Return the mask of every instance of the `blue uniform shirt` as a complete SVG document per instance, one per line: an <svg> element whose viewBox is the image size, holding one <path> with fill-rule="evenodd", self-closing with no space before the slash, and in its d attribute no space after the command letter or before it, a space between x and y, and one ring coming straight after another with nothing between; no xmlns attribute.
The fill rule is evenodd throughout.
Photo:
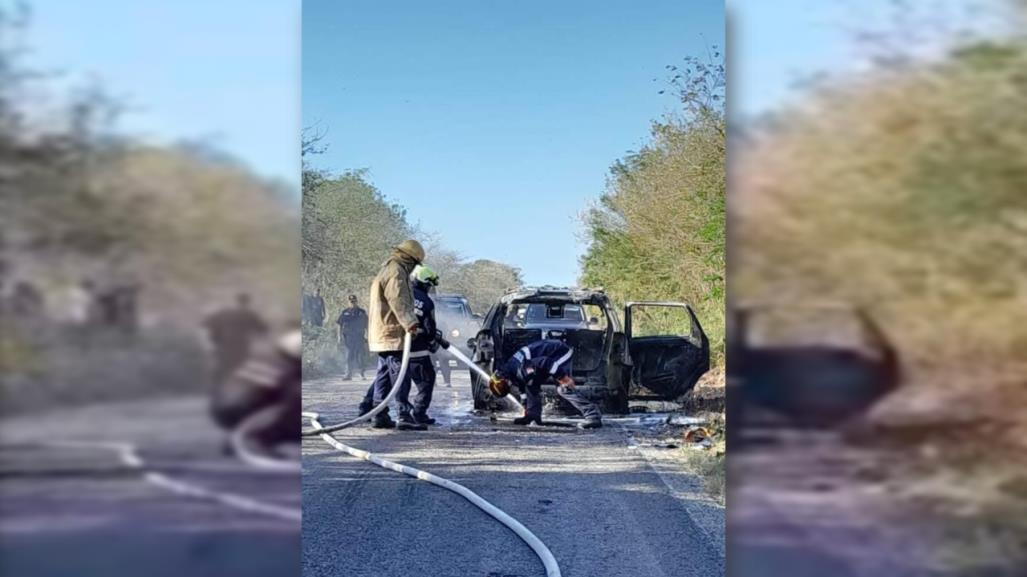
<svg viewBox="0 0 1027 577"><path fill-rule="evenodd" d="M336 322L340 327L342 334L347 337L354 338L363 338L368 327L368 317L366 312L361 307L346 307L340 314Z"/></svg>
<svg viewBox="0 0 1027 577"><path fill-rule="evenodd" d="M415 282L412 291L414 300L415 314L417 316L422 332L412 341L411 348L411 352L427 351L431 348L434 340L437 327L435 319L435 307L434 303L427 292L418 287Z"/></svg>
<svg viewBox="0 0 1027 577"><path fill-rule="evenodd" d="M571 375L572 369L571 359L573 351L569 346L558 340L547 339L533 342L521 348L505 363L502 371L503 375L526 386L532 383L541 383L551 376L557 380ZM526 367L534 368L534 373L529 375L524 371Z"/></svg>

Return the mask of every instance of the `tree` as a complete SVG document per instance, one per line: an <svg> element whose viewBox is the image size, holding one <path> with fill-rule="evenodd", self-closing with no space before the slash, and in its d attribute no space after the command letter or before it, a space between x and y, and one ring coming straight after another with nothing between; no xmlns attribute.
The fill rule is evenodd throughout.
<svg viewBox="0 0 1027 577"><path fill-rule="evenodd" d="M582 259L582 285L603 286L616 302L650 299L683 300L694 306L714 346L715 362L723 365L724 341L726 186L725 170L726 128L723 100L725 76L722 64L687 58L683 67L669 66L671 88L676 91L682 106L679 116L652 123L650 140L642 149L613 163L604 195L583 216L589 246ZM709 58L720 59L720 53L713 50Z"/></svg>
<svg viewBox="0 0 1027 577"><path fill-rule="evenodd" d="M378 190L368 182L363 171L350 171L336 177L327 177L305 193L303 201L302 230L303 285L310 293L320 287L330 310L341 308L348 294L357 294L364 302L371 282L379 267L397 243L412 236L413 232L405 219L405 210L399 205L388 202Z"/></svg>

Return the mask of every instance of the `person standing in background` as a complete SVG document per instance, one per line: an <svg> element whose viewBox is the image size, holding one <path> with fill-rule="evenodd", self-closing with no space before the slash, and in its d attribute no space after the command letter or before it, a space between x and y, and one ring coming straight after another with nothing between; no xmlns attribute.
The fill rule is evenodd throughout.
<svg viewBox="0 0 1027 577"><path fill-rule="evenodd" d="M358 369L361 379L365 378L365 369L364 352L367 346L366 335L368 327L368 316L365 310L358 306L357 295L348 295L349 306L341 312L336 322L339 326L339 340L340 348L344 345L347 352L347 370L345 379L350 380L353 376L354 369Z"/></svg>

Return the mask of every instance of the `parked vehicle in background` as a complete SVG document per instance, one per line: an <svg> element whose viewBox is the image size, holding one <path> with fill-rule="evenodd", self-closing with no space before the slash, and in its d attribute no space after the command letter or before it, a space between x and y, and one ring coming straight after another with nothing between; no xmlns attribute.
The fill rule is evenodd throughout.
<svg viewBox="0 0 1027 577"><path fill-rule="evenodd" d="M624 326L604 290L544 286L519 288L508 292L493 305L485 316L480 330L467 343L477 364L490 374L522 346L541 339L556 339L567 343L574 351L572 375L580 391L587 397L602 404L606 413L627 413L629 398L642 394L672 400L688 392L709 368L709 342L692 308L684 303L662 302L634 302L624 305ZM501 409L506 401L492 396L485 381L471 371L475 409ZM545 383L542 388L545 398L561 407L563 402L555 393L555 383Z"/></svg>
<svg viewBox="0 0 1027 577"><path fill-rule="evenodd" d="M437 322L446 339L457 346L463 351L467 352L465 341L476 334L481 324L481 317L474 314L470 307L468 299L462 295L456 294L440 294L432 296L436 306Z"/></svg>
<svg viewBox="0 0 1027 577"><path fill-rule="evenodd" d="M469 356L470 352L466 347L465 341L468 337L477 333L481 323L481 317L472 311L467 298L459 294L438 294L432 296L436 306L436 320L439 328L451 345L459 348L465 355ZM434 355L443 380L448 386L451 382L451 371L453 367L460 368L461 364L446 349L441 349Z"/></svg>

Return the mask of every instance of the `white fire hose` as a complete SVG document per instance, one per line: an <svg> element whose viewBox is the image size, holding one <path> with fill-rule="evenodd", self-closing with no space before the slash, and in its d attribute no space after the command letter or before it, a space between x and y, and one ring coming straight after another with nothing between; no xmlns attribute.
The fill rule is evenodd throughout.
<svg viewBox="0 0 1027 577"><path fill-rule="evenodd" d="M319 436L332 447L356 457L373 463L381 467L431 483L460 495L511 530L532 549L544 565L547 577L560 577L561 573L557 561L545 544L518 521L472 491L462 485L418 469L390 461L369 452L344 444L329 433L340 430L370 419L385 409L396 394L406 375L409 364L411 341L409 332L404 339L403 356L399 373L391 390L383 401L367 413L349 421L326 427L319 422L319 414L311 412L303 412L302 416L310 420L313 427L312 431L304 431L303 436ZM491 377L468 359L454 347L449 347L451 353L485 378Z"/></svg>
<svg viewBox="0 0 1027 577"><path fill-rule="evenodd" d="M466 365L473 371L474 371L483 379L487 382L491 379L491 376L479 366L469 359L456 347L452 345L446 349L451 354ZM519 400L516 395L508 395L507 397L515 403L521 410L523 412L525 409L523 405Z"/></svg>

